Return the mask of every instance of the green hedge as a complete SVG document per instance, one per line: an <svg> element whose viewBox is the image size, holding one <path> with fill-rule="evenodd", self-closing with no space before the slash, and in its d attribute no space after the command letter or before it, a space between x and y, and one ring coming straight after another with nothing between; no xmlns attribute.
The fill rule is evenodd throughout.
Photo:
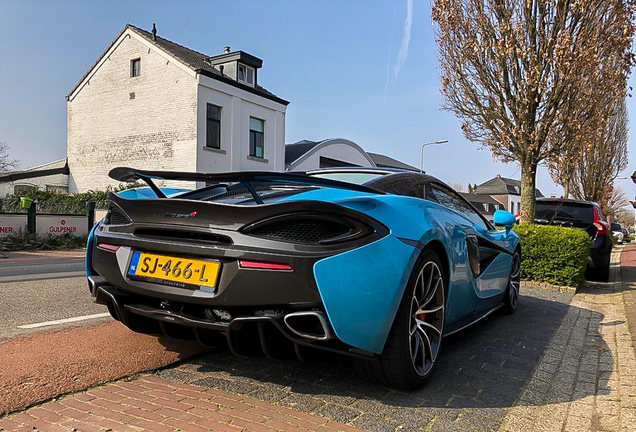
<svg viewBox="0 0 636 432"><path fill-rule="evenodd" d="M104 191L90 191L82 193L70 194L48 191L38 190L34 188L24 192L19 195L10 195L4 198L0 198L0 211L5 212L27 212L20 208L20 197L27 197L37 201L37 213L57 213L86 214L86 202L96 202L96 209L105 209L107 205L108 197L111 191L117 192L134 187L141 187L146 185L139 183L133 183L131 184L121 184L116 188L108 188Z"/></svg>
<svg viewBox="0 0 636 432"><path fill-rule="evenodd" d="M74 249L86 247L87 235L80 236L76 236L72 234L55 235L49 234L42 236L29 234L21 230L1 239L0 240L0 251L21 250L49 250Z"/></svg>
<svg viewBox="0 0 636 432"><path fill-rule="evenodd" d="M543 282L547 282L558 285L577 286L585 280L585 272L589 253L590 239L588 234L583 230L551 226L523 224L515 227L514 231L519 235L522 249L521 279Z"/></svg>

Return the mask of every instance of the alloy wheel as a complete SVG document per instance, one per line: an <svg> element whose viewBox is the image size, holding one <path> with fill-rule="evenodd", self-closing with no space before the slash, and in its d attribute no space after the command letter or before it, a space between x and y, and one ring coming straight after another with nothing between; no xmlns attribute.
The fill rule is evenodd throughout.
<svg viewBox="0 0 636 432"><path fill-rule="evenodd" d="M520 256L518 252L514 254L513 259L511 270L510 280L509 295L510 296L509 300L511 308L515 308L518 300L520 287Z"/></svg>
<svg viewBox="0 0 636 432"><path fill-rule="evenodd" d="M435 261L428 261L422 268L417 278L410 308L410 322L409 343L412 363L417 375L426 376L435 363L441 343L444 321L444 287L443 274Z"/></svg>

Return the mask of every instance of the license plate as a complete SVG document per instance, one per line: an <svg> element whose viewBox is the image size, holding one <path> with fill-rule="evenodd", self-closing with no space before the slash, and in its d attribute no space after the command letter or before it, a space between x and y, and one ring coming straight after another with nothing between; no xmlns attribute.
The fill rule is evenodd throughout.
<svg viewBox="0 0 636 432"><path fill-rule="evenodd" d="M131 261L128 271L129 278L144 281L183 288L197 288L204 287L215 288L220 268L220 262L180 258L168 256L139 252L134 252Z"/></svg>

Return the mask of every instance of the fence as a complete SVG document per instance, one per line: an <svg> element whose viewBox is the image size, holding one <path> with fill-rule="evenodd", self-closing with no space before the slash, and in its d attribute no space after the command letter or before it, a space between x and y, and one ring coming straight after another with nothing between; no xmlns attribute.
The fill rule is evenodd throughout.
<svg viewBox="0 0 636 432"><path fill-rule="evenodd" d="M4 213L0 212L0 240L20 231L34 233L40 236L53 235L63 235L86 236L89 232L96 220L96 216L102 217L103 211L95 210L94 203L89 203L86 215L71 214L41 213L36 213L36 204L32 203L27 213Z"/></svg>

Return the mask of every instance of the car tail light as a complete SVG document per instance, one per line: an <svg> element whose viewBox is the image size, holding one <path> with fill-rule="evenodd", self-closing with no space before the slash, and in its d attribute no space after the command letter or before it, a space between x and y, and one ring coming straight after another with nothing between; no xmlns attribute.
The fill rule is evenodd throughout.
<svg viewBox="0 0 636 432"><path fill-rule="evenodd" d="M274 270L291 271L292 267L287 264L273 263L256 261L244 260L239 260L239 268L255 269Z"/></svg>
<svg viewBox="0 0 636 432"><path fill-rule="evenodd" d="M97 246L97 248L108 252L117 252L117 250L121 247L117 245L112 245L103 243L99 243Z"/></svg>
<svg viewBox="0 0 636 432"><path fill-rule="evenodd" d="M598 211L596 207L593 207L594 220L593 223L597 230L597 235L606 235L607 233L608 226L606 222L599 219L599 216Z"/></svg>

